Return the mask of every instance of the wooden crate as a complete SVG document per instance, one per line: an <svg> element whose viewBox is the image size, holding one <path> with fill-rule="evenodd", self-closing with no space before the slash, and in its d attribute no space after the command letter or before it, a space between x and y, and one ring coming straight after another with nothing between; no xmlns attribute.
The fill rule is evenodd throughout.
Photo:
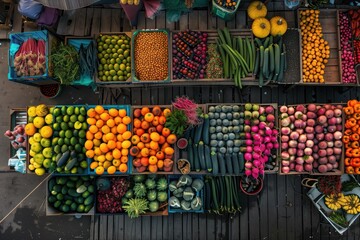
<svg viewBox="0 0 360 240"><path fill-rule="evenodd" d="M95 77L95 83L101 86L105 85L122 84L120 85L127 84L128 84L132 82L131 79L131 77L128 78L124 81L104 81L100 80L98 74L96 70ZM97 43L97 38L102 35L117 35L121 36L125 35L129 37L131 41L132 36L132 32L102 32L100 33L95 35L94 37L96 45L96 49L98 48ZM130 51L130 57L132 57L132 51ZM131 44L129 41L129 45ZM97 55L96 57L98 58ZM131 64L132 66L132 63Z"/></svg>
<svg viewBox="0 0 360 240"><path fill-rule="evenodd" d="M330 57L327 64L325 65L325 69L324 78L325 82L323 83L303 82L302 55L300 55L301 77L300 84L309 85L338 85L342 84L340 71L341 69L341 64L339 61L339 43L338 39L339 37L338 30L337 9L321 9L320 11L319 20L321 24L323 35L324 40L328 41L330 48ZM297 9L297 15L299 27L300 30L300 11L305 9ZM301 35L300 37L300 49L302 53L301 40Z"/></svg>
<svg viewBox="0 0 360 240"><path fill-rule="evenodd" d="M340 19L339 15L340 13L344 13L347 11L345 10L337 10L337 16L336 14L337 23L338 43L339 51L338 53L339 65L340 79L343 84L343 79L342 74L343 76L342 63L342 51L340 42L341 42L340 26L340 22L339 19ZM349 86L357 86L360 84L359 82L360 80L358 71L356 71L356 66L354 66L355 72L357 79L356 83L344 83L344 85ZM355 54L353 46L353 40L350 40L351 42L352 51L354 55L354 59L355 58Z"/></svg>
<svg viewBox="0 0 360 240"><path fill-rule="evenodd" d="M344 145L342 148L342 154L340 159L337 164L339 164L338 169L334 169L331 171L324 173L320 173L314 170L310 172L305 172L307 171L301 172L291 171L288 173L284 173L281 171L282 167L281 161L281 151L282 153L281 144L281 135L282 137L281 130L281 120L279 116L278 121L279 121L278 125L280 130L279 129L280 139L280 144L279 163L279 175L292 175L305 174L321 176L324 175L342 175L344 172ZM344 132L344 128L345 116L346 115L342 114L342 132ZM339 103L330 103L333 105L343 105L345 104ZM287 105L287 107L294 107L294 108L298 105ZM321 106L325 104L316 103L314 104ZM306 107L307 107L308 104L300 104Z"/></svg>
<svg viewBox="0 0 360 240"><path fill-rule="evenodd" d="M224 83L234 83L233 79L228 79L224 78L214 79L207 78L201 79L174 79L172 58L171 60L171 78L173 83L186 85L187 84L192 84L196 83L200 85L203 84L213 83L215 82L219 84ZM252 30L244 29L239 30L237 29L230 29L229 31L232 36L237 37L249 37L253 40L253 35L251 31ZM207 44L215 44L218 37L218 34L216 30L193 30L192 28L192 31L199 31L203 33L207 33L208 35ZM255 81L255 76L252 74L250 74L244 78L240 79L245 83L254 83L258 84ZM178 33L183 31L172 31L171 38L172 41L173 37L173 33ZM172 44L170 45L171 49L172 49Z"/></svg>
<svg viewBox="0 0 360 240"><path fill-rule="evenodd" d="M157 171L156 174L173 174L174 172L175 165L176 163L175 158L177 154L175 151L172 158L173 162L173 166L172 171L168 172L162 171ZM134 118L133 113L135 109L140 109L145 106L137 105L133 105L131 106L130 115L133 122ZM150 110L155 106L159 106L162 110L166 108L172 110L172 105L145 105L150 108ZM148 171L145 171L141 173L137 172L136 168L134 167L132 161L131 164L131 173L136 174L152 174ZM133 134L134 125L132 121L132 132ZM176 151L175 146L172 146L174 149ZM134 157L133 157L134 159L136 158ZM176 145L175 143L174 145Z"/></svg>

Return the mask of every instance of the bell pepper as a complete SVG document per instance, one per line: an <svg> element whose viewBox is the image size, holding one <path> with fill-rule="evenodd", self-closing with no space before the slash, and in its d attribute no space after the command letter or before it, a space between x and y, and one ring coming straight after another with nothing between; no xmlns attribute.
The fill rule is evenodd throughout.
<svg viewBox="0 0 360 240"><path fill-rule="evenodd" d="M352 158L350 164L351 166L359 168L360 166L360 158Z"/></svg>
<svg viewBox="0 0 360 240"><path fill-rule="evenodd" d="M360 113L358 112L356 113L354 113L353 116L356 120L360 120ZM360 105L360 104L359 103L359 105Z"/></svg>
<svg viewBox="0 0 360 240"><path fill-rule="evenodd" d="M347 103L348 106L352 107L359 102L355 99L351 99L353 100L349 100Z"/></svg>
<svg viewBox="0 0 360 240"><path fill-rule="evenodd" d="M355 112L354 111L353 107L349 106L347 107L345 107L344 110L345 114L347 115L351 115Z"/></svg>
<svg viewBox="0 0 360 240"><path fill-rule="evenodd" d="M348 157L352 157L353 155L352 154L352 150L354 149L350 148L347 148L345 152L345 156Z"/></svg>
<svg viewBox="0 0 360 240"><path fill-rule="evenodd" d="M344 159L344 162L345 166L350 166L351 164L351 160L353 159L348 157Z"/></svg>
<svg viewBox="0 0 360 240"><path fill-rule="evenodd" d="M346 135L344 135L342 139L343 143L346 143L344 144L349 143L350 140L350 136Z"/></svg>
<svg viewBox="0 0 360 240"><path fill-rule="evenodd" d="M358 141L360 138L359 134L355 133L351 135L350 136L350 140L354 141Z"/></svg>
<svg viewBox="0 0 360 240"><path fill-rule="evenodd" d="M356 113L360 113L360 103L358 103L353 106L355 114Z"/></svg>
<svg viewBox="0 0 360 240"><path fill-rule="evenodd" d="M345 125L347 128L351 128L354 127L357 123L356 119L355 118L351 118L347 120L346 121Z"/></svg>
<svg viewBox="0 0 360 240"><path fill-rule="evenodd" d="M358 141L355 141L351 142L351 148L356 149L360 148L359 147L359 142Z"/></svg>
<svg viewBox="0 0 360 240"><path fill-rule="evenodd" d="M348 166L347 168L346 166L346 173L350 174L354 174L354 168L352 166Z"/></svg>
<svg viewBox="0 0 360 240"><path fill-rule="evenodd" d="M348 136L352 134L352 130L350 129L346 129L344 133L345 136Z"/></svg>
<svg viewBox="0 0 360 240"><path fill-rule="evenodd" d="M357 123L356 125L351 128L351 129L353 132L357 132L357 130L359 127L359 126Z"/></svg>
<svg viewBox="0 0 360 240"><path fill-rule="evenodd" d="M357 167L354 169L355 173L356 174L360 174L360 167Z"/></svg>
<svg viewBox="0 0 360 240"><path fill-rule="evenodd" d="M352 157L360 157L360 149L358 148L356 149L352 149L351 153L352 155Z"/></svg>

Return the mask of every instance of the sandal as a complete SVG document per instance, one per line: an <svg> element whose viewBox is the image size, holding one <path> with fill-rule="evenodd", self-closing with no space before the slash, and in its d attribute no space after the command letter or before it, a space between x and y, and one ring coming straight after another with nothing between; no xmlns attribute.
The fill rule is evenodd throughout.
<svg viewBox="0 0 360 240"><path fill-rule="evenodd" d="M301 182L302 186L311 188L316 187L317 183L318 183L318 179L310 178L303 178Z"/></svg>

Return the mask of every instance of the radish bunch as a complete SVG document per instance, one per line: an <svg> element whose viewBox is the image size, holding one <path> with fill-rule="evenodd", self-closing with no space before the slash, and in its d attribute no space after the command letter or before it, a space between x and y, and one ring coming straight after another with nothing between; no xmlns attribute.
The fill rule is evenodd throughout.
<svg viewBox="0 0 360 240"><path fill-rule="evenodd" d="M274 113L275 109L271 106L265 106L267 107L247 103L249 104L245 104L245 110L244 115L245 119L244 124L245 139L245 143L246 147L241 150L245 152L244 154L245 164L245 176L251 176L256 179L259 175L263 175L265 170L265 165L268 161L273 149L277 149L279 146L277 135L278 137L278 132L275 128L275 117Z"/></svg>
<svg viewBox="0 0 360 240"><path fill-rule="evenodd" d="M354 66L355 66L355 62L354 53L351 44L352 37L349 16L345 13L341 12L339 13L340 33L341 56L342 66L342 82L345 83L356 83L356 74Z"/></svg>
<svg viewBox="0 0 360 240"><path fill-rule="evenodd" d="M337 106L328 104L322 105L309 104L308 106L300 105L294 107L280 106L281 132L281 169L282 173L289 173L290 171L303 172L309 172L316 171L320 173L324 173L338 168L338 161L340 160L342 151L342 105Z"/></svg>

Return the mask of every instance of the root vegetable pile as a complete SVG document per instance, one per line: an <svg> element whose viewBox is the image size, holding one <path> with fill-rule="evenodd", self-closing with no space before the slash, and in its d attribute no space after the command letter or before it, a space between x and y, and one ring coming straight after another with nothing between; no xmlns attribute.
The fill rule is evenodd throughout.
<svg viewBox="0 0 360 240"><path fill-rule="evenodd" d="M168 76L168 37L166 33L162 32L140 32L135 39L135 49L134 47L135 54L134 58L135 64L135 68L136 76L139 80L144 81L158 81L165 80Z"/></svg>
<svg viewBox="0 0 360 240"><path fill-rule="evenodd" d="M203 33L194 31L185 31L178 33L174 34L173 39L173 58L174 78L183 79L203 79L205 76L205 72L207 61L206 62L207 40L207 33Z"/></svg>
<svg viewBox="0 0 360 240"><path fill-rule="evenodd" d="M354 54L351 44L352 37L351 33L350 22L348 15L345 13L341 12L339 13L340 33L341 57L342 65L342 82L345 83L356 83L356 74L354 66L355 63Z"/></svg>
<svg viewBox="0 0 360 240"><path fill-rule="evenodd" d="M302 58L303 80L305 82L320 83L324 83L325 81L324 77L325 65L327 63L330 56L330 49L329 44L323 37L322 28L319 19L320 10L300 10L300 24L302 44Z"/></svg>
<svg viewBox="0 0 360 240"><path fill-rule="evenodd" d="M15 54L14 63L16 74L18 76L33 76L42 75L46 72L45 51L45 40L37 40L33 38L29 38L29 39L22 43L19 49Z"/></svg>

